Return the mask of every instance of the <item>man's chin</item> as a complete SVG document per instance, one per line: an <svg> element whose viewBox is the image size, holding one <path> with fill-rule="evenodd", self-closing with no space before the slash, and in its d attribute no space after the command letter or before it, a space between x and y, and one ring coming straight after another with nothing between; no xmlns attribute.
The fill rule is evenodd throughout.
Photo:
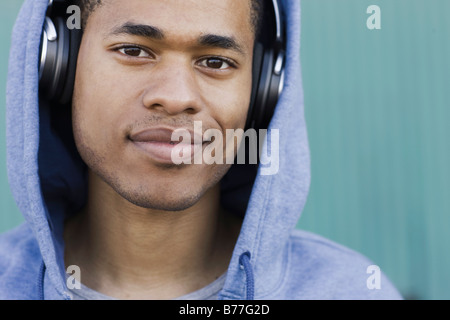
<svg viewBox="0 0 450 320"><path fill-rule="evenodd" d="M183 211L188 209L195 205L199 201L203 194L184 195L183 197L176 197L156 196L129 194L121 194L121 196L129 202L136 206L148 209L156 210L161 211Z"/></svg>
<svg viewBox="0 0 450 320"><path fill-rule="evenodd" d="M156 201L151 201L144 199L126 199L130 202L136 206L147 209L150 209L160 211L183 211L188 209L192 207L197 203L199 199L192 200L185 199L177 201L170 201L164 202L159 199Z"/></svg>
<svg viewBox="0 0 450 320"><path fill-rule="evenodd" d="M135 206L152 210L169 211L181 211L189 209L198 203L207 193L211 192L216 193L211 189L218 184L231 166L227 165L216 166L214 170L207 172L203 166L196 166L192 165L187 167L176 175L170 174L161 171L144 173L130 173L123 175L118 175L113 171L99 170L97 171L91 170L104 184L104 188L109 188L114 193ZM143 177L154 177L144 179ZM196 171L192 171L195 167Z"/></svg>

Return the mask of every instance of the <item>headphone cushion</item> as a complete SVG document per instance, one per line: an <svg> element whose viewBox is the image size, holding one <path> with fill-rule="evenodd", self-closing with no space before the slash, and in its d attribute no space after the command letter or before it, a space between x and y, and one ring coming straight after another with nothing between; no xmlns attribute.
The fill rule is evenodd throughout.
<svg viewBox="0 0 450 320"><path fill-rule="evenodd" d="M270 119L271 115L268 115L270 107L268 106L268 102L270 99L270 89L272 80L274 60L274 49L269 48L265 50L264 49L263 58L259 80L258 88L255 99L255 104L253 112L253 118L254 122L253 129L262 129L267 127L268 123L263 122L266 118Z"/></svg>
<svg viewBox="0 0 450 320"><path fill-rule="evenodd" d="M254 50L253 55L252 80L252 90L250 103L248 113L246 125L246 129L252 128L255 123L255 116L257 112L258 107L256 105L256 101L258 94L258 90L260 83L262 66L263 64L264 53L264 49L263 45L259 42L255 42Z"/></svg>
<svg viewBox="0 0 450 320"><path fill-rule="evenodd" d="M81 30L74 29L69 31L70 43L69 54L67 64L66 73L62 75L62 80L64 80L64 87L61 95L58 100L60 104L66 104L70 102L72 97L75 80L76 71L78 54L81 41Z"/></svg>

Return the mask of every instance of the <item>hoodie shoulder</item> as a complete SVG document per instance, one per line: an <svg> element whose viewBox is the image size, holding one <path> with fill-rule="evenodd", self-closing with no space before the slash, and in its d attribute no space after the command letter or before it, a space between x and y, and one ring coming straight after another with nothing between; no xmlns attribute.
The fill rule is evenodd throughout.
<svg viewBox="0 0 450 320"><path fill-rule="evenodd" d="M374 263L359 253L313 233L301 230L294 230L289 240L289 253L287 273L285 284L286 299L330 299L359 300L364 299L387 300L402 299L400 294L383 273Z"/></svg>
<svg viewBox="0 0 450 320"><path fill-rule="evenodd" d="M32 231L26 223L12 230L0 235L0 300L21 300L36 299L38 292L38 279L39 271L42 261L40 250Z"/></svg>

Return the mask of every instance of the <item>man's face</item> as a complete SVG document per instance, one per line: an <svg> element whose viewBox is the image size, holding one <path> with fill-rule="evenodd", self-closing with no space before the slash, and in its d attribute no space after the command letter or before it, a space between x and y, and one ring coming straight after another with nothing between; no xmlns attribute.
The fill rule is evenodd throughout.
<svg viewBox="0 0 450 320"><path fill-rule="evenodd" d="M80 48L73 101L73 122L74 136L80 155L89 167L125 199L141 207L168 210L182 210L194 205L206 191L219 182L228 169L230 165L208 164L175 165L166 160L171 147L164 143L141 140L164 140L171 130L182 128L194 131L194 121L201 121L203 132L209 129L216 129L223 133L224 141L226 129L244 128L250 100L252 56L254 41L254 34L250 18L250 1L222 0L104 0L103 5L95 10L88 21ZM206 141L200 148L207 147Z"/></svg>

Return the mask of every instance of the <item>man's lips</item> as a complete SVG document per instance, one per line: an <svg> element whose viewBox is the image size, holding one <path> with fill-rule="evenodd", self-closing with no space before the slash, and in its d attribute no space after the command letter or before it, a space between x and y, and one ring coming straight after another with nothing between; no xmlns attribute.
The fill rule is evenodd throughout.
<svg viewBox="0 0 450 320"><path fill-rule="evenodd" d="M174 145L180 143L189 144L189 141L191 145L199 144L203 144L203 137L197 134L190 130L183 128L170 129L166 128L152 128L130 135L129 139L134 142L140 142L157 143ZM179 133L178 136L180 137L178 141L176 139L172 140L172 136L175 132L175 134ZM188 141L184 136L189 137Z"/></svg>
<svg viewBox="0 0 450 320"><path fill-rule="evenodd" d="M202 148L203 144L203 137L198 134L196 135L190 130L182 128L173 129L163 128L152 128L130 135L129 138L137 148L143 151L154 160L160 163L173 164L174 162L172 158L174 150L176 152L183 151L183 158L185 157L192 158L196 149ZM172 141L172 135L177 132L180 137L178 141Z"/></svg>

